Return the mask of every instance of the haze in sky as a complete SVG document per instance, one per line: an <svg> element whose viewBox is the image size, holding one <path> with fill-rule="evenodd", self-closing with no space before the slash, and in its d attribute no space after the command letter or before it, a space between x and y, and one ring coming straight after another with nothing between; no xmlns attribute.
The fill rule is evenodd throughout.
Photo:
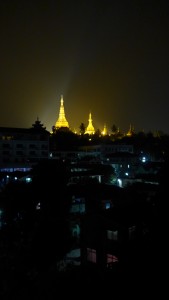
<svg viewBox="0 0 169 300"><path fill-rule="evenodd" d="M61 95L63 95L66 118L72 130L78 130L81 123L88 124L89 111L92 115L94 127L102 129L105 123L109 130L114 123L123 132L127 132L131 123L137 132L142 130L146 132L160 130L169 135L168 111L169 107L169 90L168 86L169 72L169 6L168 1L154 1L145 0L129 1L98 0L44 1L30 1L1 0L0 5L0 35L1 39L0 58L0 126L19 127L30 127L38 117L49 131L58 119Z"/></svg>

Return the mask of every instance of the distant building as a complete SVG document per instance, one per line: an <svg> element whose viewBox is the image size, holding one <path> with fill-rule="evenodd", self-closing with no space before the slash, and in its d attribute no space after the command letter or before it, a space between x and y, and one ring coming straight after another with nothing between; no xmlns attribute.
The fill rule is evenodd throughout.
<svg viewBox="0 0 169 300"><path fill-rule="evenodd" d="M32 164L36 163L41 160L48 159L49 155L49 141L50 133L46 129L38 118L37 119L31 128L18 128L4 127L0 127L0 171L9 171L14 172L12 171L18 170L23 171L32 166Z"/></svg>
<svg viewBox="0 0 169 300"><path fill-rule="evenodd" d="M104 271L117 268L118 266L134 266L138 259L141 261L143 253L138 240L142 241L145 237L145 231L149 231L149 222L146 218L146 214L149 206L143 201L140 203L135 200L132 204L125 198L125 192L121 199L120 198L122 194L122 189L118 194L111 192L112 202L112 206L110 207L104 206L97 212L95 204L93 210L85 214L81 220L81 264L89 268ZM125 203L121 200L124 196ZM137 194L133 194L137 198ZM96 202L99 202L98 197ZM86 209L87 211L87 204Z"/></svg>

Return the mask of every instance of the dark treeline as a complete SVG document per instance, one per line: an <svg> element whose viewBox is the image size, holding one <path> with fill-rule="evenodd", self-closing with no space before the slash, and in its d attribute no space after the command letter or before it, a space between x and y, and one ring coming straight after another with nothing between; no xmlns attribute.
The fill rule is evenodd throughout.
<svg viewBox="0 0 169 300"><path fill-rule="evenodd" d="M60 150L76 150L79 146L111 143L120 144L129 144L134 146L134 150L137 155L140 151L149 154L155 158L153 159L165 159L169 154L169 135L156 133L156 134L150 133L152 132L146 133L142 132L134 133L130 136L124 135L113 134L102 136L99 130L94 135L90 136L87 134L76 134L69 130L60 130L55 131L50 137L50 145L51 149Z"/></svg>

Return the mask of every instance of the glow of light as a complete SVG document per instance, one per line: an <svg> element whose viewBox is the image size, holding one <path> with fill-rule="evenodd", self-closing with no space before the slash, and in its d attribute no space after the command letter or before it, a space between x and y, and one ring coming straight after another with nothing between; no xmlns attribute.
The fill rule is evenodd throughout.
<svg viewBox="0 0 169 300"><path fill-rule="evenodd" d="M107 263L113 263L118 262L118 257L114 255L108 254L107 255Z"/></svg>
<svg viewBox="0 0 169 300"><path fill-rule="evenodd" d="M146 162L146 157L142 157L142 162Z"/></svg>
<svg viewBox="0 0 169 300"><path fill-rule="evenodd" d="M40 210L41 206L40 208L40 201L36 206L36 210Z"/></svg>
<svg viewBox="0 0 169 300"><path fill-rule="evenodd" d="M105 208L108 209L111 207L110 202L108 202L105 204Z"/></svg>
<svg viewBox="0 0 169 300"><path fill-rule="evenodd" d="M119 187L122 187L122 180L120 179L117 180Z"/></svg>
<svg viewBox="0 0 169 300"><path fill-rule="evenodd" d="M33 180L29 177L27 178L26 179L27 184L28 183L32 181Z"/></svg>

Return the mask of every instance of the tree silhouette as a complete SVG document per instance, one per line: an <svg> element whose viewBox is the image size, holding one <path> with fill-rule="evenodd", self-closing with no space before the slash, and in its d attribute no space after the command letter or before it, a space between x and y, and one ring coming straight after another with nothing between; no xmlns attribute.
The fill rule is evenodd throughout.
<svg viewBox="0 0 169 300"><path fill-rule="evenodd" d="M118 130L118 128L114 123L111 128L112 132L112 134L117 134Z"/></svg>
<svg viewBox="0 0 169 300"><path fill-rule="evenodd" d="M81 123L79 127L80 131L80 133L82 136L85 132L86 127L85 127L84 123Z"/></svg>

